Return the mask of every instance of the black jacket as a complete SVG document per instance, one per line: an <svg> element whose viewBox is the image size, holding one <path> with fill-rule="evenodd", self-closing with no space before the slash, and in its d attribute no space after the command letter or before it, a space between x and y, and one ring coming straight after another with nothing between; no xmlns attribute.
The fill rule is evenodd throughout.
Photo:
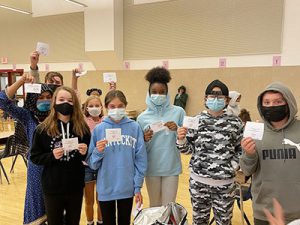
<svg viewBox="0 0 300 225"><path fill-rule="evenodd" d="M81 162L85 159L86 155L81 155L78 150L71 151L68 157L64 156L60 159L55 159L52 150L62 146L61 139L62 141L62 134L58 135L54 137L50 137L45 130L41 132L41 128L42 127L38 126L35 131L31 150L31 154L30 158L32 162L38 165L43 165L44 167L42 175L42 186L44 194L63 194L73 192L81 192L84 186L84 176L85 172L83 163ZM70 122L70 138L78 137L78 143L84 143L89 145L90 139L90 133L86 134L81 138L73 133L73 126ZM61 134L61 127L60 120L58 126ZM66 124L63 124L65 128L66 131Z"/></svg>

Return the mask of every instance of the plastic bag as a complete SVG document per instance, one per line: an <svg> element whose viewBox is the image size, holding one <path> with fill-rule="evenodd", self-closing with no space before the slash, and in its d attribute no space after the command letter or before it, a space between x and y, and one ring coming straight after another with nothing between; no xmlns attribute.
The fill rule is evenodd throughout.
<svg viewBox="0 0 300 225"><path fill-rule="evenodd" d="M164 206L148 208L142 210L138 213L133 222L134 225L188 225L187 218L187 212L185 208L179 204L172 202Z"/></svg>

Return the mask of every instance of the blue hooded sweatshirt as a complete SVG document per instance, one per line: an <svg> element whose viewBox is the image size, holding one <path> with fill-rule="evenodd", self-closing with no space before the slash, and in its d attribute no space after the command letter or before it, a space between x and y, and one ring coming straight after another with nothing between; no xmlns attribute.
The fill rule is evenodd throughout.
<svg viewBox="0 0 300 225"><path fill-rule="evenodd" d="M108 117L106 117L103 122L96 126L93 131L89 148L89 153L87 161L91 169L98 170L97 183L98 201L107 201L123 199L132 197L139 192L142 187L145 174L147 167L147 155L142 131L138 124L134 121L125 117L117 124ZM122 140L121 142L109 142L102 153L95 146L98 141L105 139L106 135L106 129L113 129L115 128L121 128Z"/></svg>
<svg viewBox="0 0 300 225"><path fill-rule="evenodd" d="M148 161L147 176L175 176L179 175L182 171L181 161L180 154L176 146L177 132L168 130L169 131L163 130L154 134L151 140L146 143L146 147L148 156ZM142 113L138 116L137 121L140 125L144 131L148 129L150 125L158 121L162 121L165 123L171 121L175 122L179 126L183 126L183 119L185 115L185 111L181 107L170 105L170 96L168 95L165 103L160 106L156 106L151 100L149 94L147 94L146 101L148 108Z"/></svg>

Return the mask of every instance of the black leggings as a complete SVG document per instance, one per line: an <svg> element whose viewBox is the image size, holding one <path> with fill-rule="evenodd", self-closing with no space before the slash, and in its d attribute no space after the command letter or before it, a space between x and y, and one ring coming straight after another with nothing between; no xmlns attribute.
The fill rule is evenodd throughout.
<svg viewBox="0 0 300 225"><path fill-rule="evenodd" d="M100 201L100 206L102 214L103 221L103 225L116 225L116 205L117 205L118 225L130 225L131 213L133 201L133 198L126 198L128 199L124 199L109 201Z"/></svg>
<svg viewBox="0 0 300 225"><path fill-rule="evenodd" d="M65 218L66 222L66 225L79 225L81 213L82 201L83 195L83 191L78 193L59 194L47 195L45 193L44 197L46 212L48 225L63 225L64 211L66 212Z"/></svg>

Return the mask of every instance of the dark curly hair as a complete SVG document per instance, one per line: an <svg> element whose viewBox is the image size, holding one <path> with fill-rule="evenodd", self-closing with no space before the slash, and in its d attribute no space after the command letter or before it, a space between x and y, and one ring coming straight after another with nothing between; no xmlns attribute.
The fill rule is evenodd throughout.
<svg viewBox="0 0 300 225"><path fill-rule="evenodd" d="M167 83L169 83L171 79L170 72L166 69L162 67L155 67L148 71L145 77L146 80L150 83L149 88L149 94L150 92L150 88L153 83L160 83L165 85L167 89L167 93L168 91L168 87Z"/></svg>
<svg viewBox="0 0 300 225"><path fill-rule="evenodd" d="M92 89L88 89L86 92L87 95L90 96L92 92L97 91L99 94L100 97L102 94L102 90L100 89L94 88L90 88Z"/></svg>

